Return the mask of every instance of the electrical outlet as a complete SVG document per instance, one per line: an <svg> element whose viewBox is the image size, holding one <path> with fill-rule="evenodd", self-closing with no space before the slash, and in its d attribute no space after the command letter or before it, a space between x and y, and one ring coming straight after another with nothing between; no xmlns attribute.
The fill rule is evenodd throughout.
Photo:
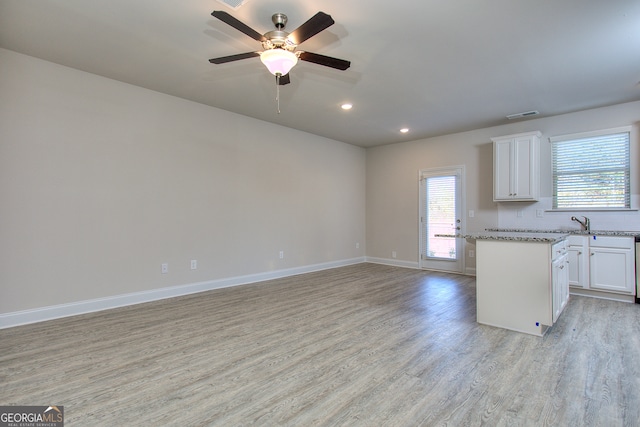
<svg viewBox="0 0 640 427"><path fill-rule="evenodd" d="M544 216L544 210L542 209L537 209L536 212L536 217L541 218L545 217Z"/></svg>
<svg viewBox="0 0 640 427"><path fill-rule="evenodd" d="M518 218L522 218L523 216L523 210L519 209L518 211L517 209L517 216Z"/></svg>
<svg viewBox="0 0 640 427"><path fill-rule="evenodd" d="M360 248L360 244L358 243L355 244L356 249L359 249Z"/></svg>
<svg viewBox="0 0 640 427"><path fill-rule="evenodd" d="M392 258L396 259L395 258L397 257L397 253L396 251L392 251Z"/></svg>
<svg viewBox="0 0 640 427"><path fill-rule="evenodd" d="M196 270L197 268L197 260L191 260L191 262L190 266L191 270Z"/></svg>
<svg viewBox="0 0 640 427"><path fill-rule="evenodd" d="M475 254L474 250L469 250L469 258L474 258Z"/></svg>
<svg viewBox="0 0 640 427"><path fill-rule="evenodd" d="M470 218L472 218L476 215L475 214L474 210L469 210L468 213L468 217Z"/></svg>
<svg viewBox="0 0 640 427"><path fill-rule="evenodd" d="M162 263L161 268L161 273L163 274L167 274L168 272L168 263Z"/></svg>
<svg viewBox="0 0 640 427"><path fill-rule="evenodd" d="M284 259L284 251L280 251L279 253L279 257L280 259Z"/></svg>

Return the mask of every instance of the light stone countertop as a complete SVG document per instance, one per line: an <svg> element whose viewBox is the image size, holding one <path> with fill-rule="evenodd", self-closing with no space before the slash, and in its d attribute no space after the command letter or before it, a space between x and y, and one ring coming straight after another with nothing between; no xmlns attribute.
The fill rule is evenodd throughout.
<svg viewBox="0 0 640 427"><path fill-rule="evenodd" d="M499 232L522 233L559 233L567 235L604 235L609 236L632 237L640 236L640 231L603 230L591 230L588 232L584 230L576 229L565 229L545 230L523 229L513 229L491 228L487 228L485 232Z"/></svg>
<svg viewBox="0 0 640 427"><path fill-rule="evenodd" d="M481 240L513 241L525 242L548 243L554 243L559 242L565 239L568 233L525 232L499 231L486 231L484 232L469 233L462 235L455 236L468 239Z"/></svg>
<svg viewBox="0 0 640 427"><path fill-rule="evenodd" d="M475 232L464 234L449 235L447 234L437 234L436 237L451 237L464 238L472 240L489 240L530 242L553 243L560 242L570 235L591 235L629 237L633 237L640 236L640 231L593 230L589 232L582 230L564 230L560 229L554 230L537 230L515 229L502 229L497 228L493 229L487 229L482 232Z"/></svg>

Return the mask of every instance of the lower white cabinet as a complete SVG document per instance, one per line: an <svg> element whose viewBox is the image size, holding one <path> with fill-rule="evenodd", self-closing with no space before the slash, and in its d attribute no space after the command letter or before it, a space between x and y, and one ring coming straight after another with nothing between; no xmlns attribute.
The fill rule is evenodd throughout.
<svg viewBox="0 0 640 427"><path fill-rule="evenodd" d="M553 312L553 322L555 323L564 309L569 299L569 267L568 254L565 248L562 246L562 253L552 261L552 282L553 298L552 302ZM553 246L556 248L557 244Z"/></svg>
<svg viewBox="0 0 640 427"><path fill-rule="evenodd" d="M594 291L602 291L632 295L635 291L635 282L634 239L630 237L608 236L592 235L594 236L572 235L567 238L569 262L568 272L569 276L569 285L573 288Z"/></svg>
<svg viewBox="0 0 640 427"><path fill-rule="evenodd" d="M633 294L635 290L634 273L635 270L633 248L635 239L628 237L593 236L596 238L589 238L590 245L589 256L590 289Z"/></svg>
<svg viewBox="0 0 640 427"><path fill-rule="evenodd" d="M589 251L589 237L581 235L571 235L567 237L567 247L569 267L568 266L569 286L579 288L589 288L589 265L588 261Z"/></svg>

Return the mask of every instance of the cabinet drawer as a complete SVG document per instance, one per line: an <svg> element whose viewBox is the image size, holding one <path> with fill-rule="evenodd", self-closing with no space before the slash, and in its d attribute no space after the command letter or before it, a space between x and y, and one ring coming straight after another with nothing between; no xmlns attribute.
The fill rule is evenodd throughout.
<svg viewBox="0 0 640 427"><path fill-rule="evenodd" d="M589 240L590 236L576 235L571 235L567 236L566 241L568 246L584 246L589 244Z"/></svg>
<svg viewBox="0 0 640 427"><path fill-rule="evenodd" d="M633 238L629 237L602 236L595 235L590 237L589 241L591 247L601 247L614 248L629 249L633 249Z"/></svg>
<svg viewBox="0 0 640 427"><path fill-rule="evenodd" d="M559 257L563 255L567 252L566 241L567 240L563 240L563 241L556 243L551 246L551 256L552 260L556 260Z"/></svg>

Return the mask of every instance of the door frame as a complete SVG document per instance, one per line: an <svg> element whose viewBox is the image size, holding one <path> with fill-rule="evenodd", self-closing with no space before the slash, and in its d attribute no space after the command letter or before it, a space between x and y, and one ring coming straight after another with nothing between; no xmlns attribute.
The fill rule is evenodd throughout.
<svg viewBox="0 0 640 427"><path fill-rule="evenodd" d="M457 234L466 234L466 199L465 184L466 180L465 165L455 165L446 167L428 168L418 170L418 240L419 244L418 251L418 262L420 269L443 271L453 273L464 274L466 265L464 239L456 238L456 245L458 258L455 262L446 260L438 261L431 261L423 259L423 254L424 244L422 236L423 222L423 218L426 217L424 210L422 180L425 175L438 176L457 175L459 179L457 191L459 194L459 209L460 229ZM454 268L445 268L450 266Z"/></svg>

